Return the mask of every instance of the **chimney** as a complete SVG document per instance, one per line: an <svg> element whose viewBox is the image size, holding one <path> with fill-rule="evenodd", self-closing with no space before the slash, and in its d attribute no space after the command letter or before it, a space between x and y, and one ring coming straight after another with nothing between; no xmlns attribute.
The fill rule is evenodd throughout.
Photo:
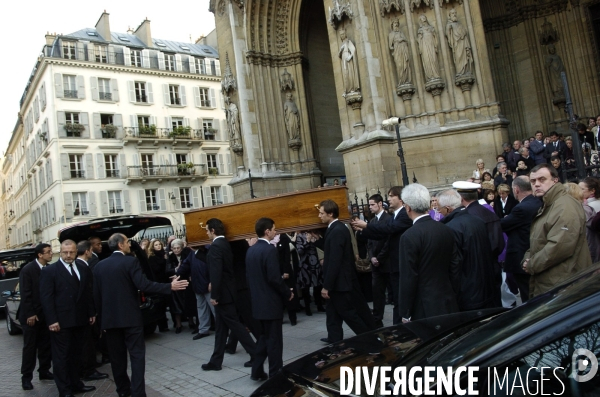
<svg viewBox="0 0 600 397"><path fill-rule="evenodd" d="M46 42L47 47L48 46L52 46L56 38L56 34L52 34L48 32L47 33L45 36Z"/></svg>
<svg viewBox="0 0 600 397"><path fill-rule="evenodd" d="M133 34L138 38L148 47L153 47L153 45L150 26L150 21L146 18L139 26L135 31Z"/></svg>
<svg viewBox="0 0 600 397"><path fill-rule="evenodd" d="M96 29L98 33L104 40L108 41L112 41L110 26L109 19L109 14L108 14L105 9L103 13L101 16L95 26Z"/></svg>

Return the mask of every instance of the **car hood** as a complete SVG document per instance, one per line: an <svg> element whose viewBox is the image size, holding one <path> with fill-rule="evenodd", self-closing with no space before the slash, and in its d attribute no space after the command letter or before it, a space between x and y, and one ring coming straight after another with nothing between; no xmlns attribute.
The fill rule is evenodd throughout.
<svg viewBox="0 0 600 397"><path fill-rule="evenodd" d="M171 226L171 222L167 217L139 216L123 216L121 217L109 217L96 219L76 224L62 229L58 231L58 238L60 242L69 239L76 241L80 241L92 237L99 237L102 241L106 241L114 233L121 233L130 238L139 232L150 227L161 226Z"/></svg>
<svg viewBox="0 0 600 397"><path fill-rule="evenodd" d="M489 309L442 316L409 323L383 328L332 344L308 355L287 365L275 376L271 378L255 391L251 396L311 396L331 393L335 394L339 392L340 366L354 367L361 366L394 366L411 351L425 342L446 333L459 326L489 318L504 311L504 309Z"/></svg>

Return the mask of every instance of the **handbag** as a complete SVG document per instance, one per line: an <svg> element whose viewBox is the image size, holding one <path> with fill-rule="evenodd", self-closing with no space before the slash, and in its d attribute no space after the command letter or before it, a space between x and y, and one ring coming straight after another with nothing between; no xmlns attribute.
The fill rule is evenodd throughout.
<svg viewBox="0 0 600 397"><path fill-rule="evenodd" d="M357 245L356 237L354 232L349 224L346 224L346 226L349 230L351 234L351 238L354 255L356 259L355 261L355 265L357 272L362 273L367 273L372 271L372 265L370 260L365 258L366 259L360 258Z"/></svg>

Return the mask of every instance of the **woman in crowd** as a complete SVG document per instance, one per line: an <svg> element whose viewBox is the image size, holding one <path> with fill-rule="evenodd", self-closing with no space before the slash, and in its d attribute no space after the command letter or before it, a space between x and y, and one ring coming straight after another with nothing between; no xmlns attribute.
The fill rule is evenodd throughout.
<svg viewBox="0 0 600 397"><path fill-rule="evenodd" d="M165 258L165 253L163 245L161 241L157 239L152 239L147 245L146 251L149 266L154 276L154 281L161 283L166 283L170 282L167 272L167 262ZM165 312L164 318L159 321L159 331L164 332L168 331L168 321ZM171 307L171 303L169 301L169 307Z"/></svg>
<svg viewBox="0 0 600 397"><path fill-rule="evenodd" d="M473 174L472 178L473 178L475 183L480 183L483 173L488 172L489 174L489 170L485 168L485 163L484 165L483 159L479 158L481 159L477 159L476 164L476 168L473 172Z"/></svg>
<svg viewBox="0 0 600 397"><path fill-rule="evenodd" d="M497 197L495 190L492 189L488 189L483 191L483 198L487 204L493 207L496 204L494 204Z"/></svg>
<svg viewBox="0 0 600 397"><path fill-rule="evenodd" d="M195 296L190 284L186 290L172 292L173 306L172 304L171 312L174 317L175 327L177 335L182 331L182 316L188 317L190 329L194 329L194 325L193 318L195 314L196 307ZM174 275L183 260L192 252L190 248L185 246L183 240L176 238L170 242L171 252L168 256L169 268L169 275Z"/></svg>
<svg viewBox="0 0 600 397"><path fill-rule="evenodd" d="M578 184L582 191L583 198L590 207L592 207L598 214L600 211L600 182L597 178L593 177L586 177Z"/></svg>
<svg viewBox="0 0 600 397"><path fill-rule="evenodd" d="M485 172L482 174L482 178L481 182L490 181L493 183L493 178L491 173L489 172Z"/></svg>
<svg viewBox="0 0 600 397"><path fill-rule="evenodd" d="M581 186L582 182L579 185L575 183L566 183L564 184L566 192L582 203L586 220L586 234L588 245L592 260L594 263L598 261L600 256L600 233L596 231L592 228L592 222L596 214L596 211L584 201L585 194Z"/></svg>
<svg viewBox="0 0 600 397"><path fill-rule="evenodd" d="M495 201L494 210L497 216L501 219L510 214L511 210L519 203L512 195L511 187L506 184L500 184L497 189L498 195Z"/></svg>
<svg viewBox="0 0 600 397"><path fill-rule="evenodd" d="M431 193L430 209L429 213L430 217L436 221L440 221L444 216L438 211L438 197L439 192L438 192Z"/></svg>
<svg viewBox="0 0 600 397"><path fill-rule="evenodd" d="M311 299L310 294L310 288L313 287L313 296L319 312L325 312L322 302L321 292L323 284L323 278L322 267L319 261L316 242L322 237L316 232L308 231L306 232L298 232L296 238L295 243L300 262L300 271L297 278L297 282L298 288L302 290L302 294L305 304L305 311L307 316L312 316L312 312L310 306Z"/></svg>
<svg viewBox="0 0 600 397"><path fill-rule="evenodd" d="M148 247L150 242L150 240L146 238L145 238L141 240L139 244L141 249L145 252L147 252Z"/></svg>

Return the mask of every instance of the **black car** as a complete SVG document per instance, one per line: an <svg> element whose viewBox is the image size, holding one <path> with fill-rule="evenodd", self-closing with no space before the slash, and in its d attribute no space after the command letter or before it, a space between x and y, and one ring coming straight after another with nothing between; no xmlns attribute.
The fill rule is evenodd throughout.
<svg viewBox="0 0 600 397"><path fill-rule="evenodd" d="M35 249L31 247L22 248L0 251L0 291L4 291L0 295L0 310L5 314L7 326L9 334L13 335L20 332L20 325L16 317L16 312L18 308L18 284L20 271L23 266L36 258ZM16 302L12 300L13 295L17 297ZM15 289L17 292L15 295Z"/></svg>
<svg viewBox="0 0 600 397"><path fill-rule="evenodd" d="M60 230L57 235L60 242L69 239L78 242L93 237L99 237L103 242L103 250L99 260L104 259L110 255L106 241L114 233L120 232L130 238L142 231L155 226L171 226L171 221L166 217L140 216L121 216L96 219L76 224ZM145 334L151 334L156 330L158 321L164 318L168 297L163 295L146 294L139 292ZM16 315L20 301L19 289L17 284L11 291L5 291L1 294L7 298L7 325L9 334L13 335L19 333L21 328ZM136 242L132 240L131 249L138 259L143 272L149 280L155 281L155 277L150 269L146 255Z"/></svg>
<svg viewBox="0 0 600 397"><path fill-rule="evenodd" d="M512 310L490 309L437 317L384 328L330 345L289 364L255 391L251 396L329 396L348 395L350 375L358 367L366 367L372 382L374 370L389 367L390 373L415 370L416 378L425 386L423 371L419 372L419 367L454 368L471 368L478 380L470 385L481 396L535 395L600 396L600 373L597 359L600 355L600 263L549 292L534 298ZM376 379L376 388L368 388L363 377L360 393L353 386L349 395L381 395L381 385L393 395L422 395L402 389L402 378ZM429 384L436 395L460 395L455 388L450 391L435 383L435 377ZM464 390L471 379L463 374L454 381Z"/></svg>

